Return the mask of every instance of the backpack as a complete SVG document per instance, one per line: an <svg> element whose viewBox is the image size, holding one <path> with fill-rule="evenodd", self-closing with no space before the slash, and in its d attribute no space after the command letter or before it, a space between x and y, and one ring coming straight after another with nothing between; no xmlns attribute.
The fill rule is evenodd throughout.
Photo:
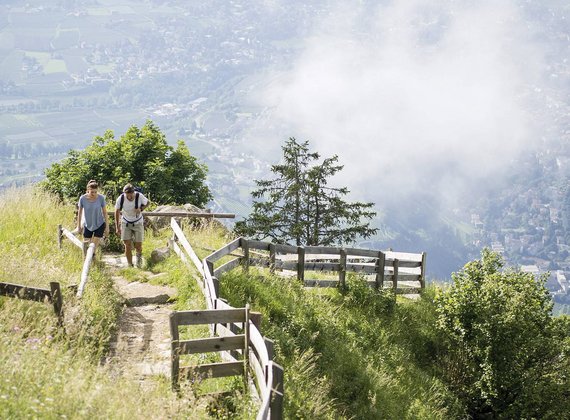
<svg viewBox="0 0 570 420"><path fill-rule="evenodd" d="M135 193L135 209L138 209L139 207L139 193L137 190ZM122 211L125 198L125 194L123 192L120 197L120 209L118 210Z"/></svg>

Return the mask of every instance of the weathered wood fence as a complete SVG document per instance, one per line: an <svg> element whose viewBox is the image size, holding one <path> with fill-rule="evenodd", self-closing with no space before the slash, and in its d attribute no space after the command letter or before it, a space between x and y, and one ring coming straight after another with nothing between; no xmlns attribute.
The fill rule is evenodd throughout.
<svg viewBox="0 0 570 420"><path fill-rule="evenodd" d="M250 372L261 401L261 405L257 416L258 420L282 418L284 390L283 383L283 368L273 361L273 342L260 333L260 313L255 317L248 307L242 308L233 308L219 297L219 284L213 270L213 265L210 261L211 255L202 260L196 255L176 220L172 217L171 224L175 237L168 244L187 265L193 264L201 275L200 284L206 300L208 310L173 312L171 317L172 353L172 386L177 389L179 378L192 372L213 377L221 376L242 375L246 381ZM181 354L220 351L225 362L180 368L179 363ZM203 339L180 341L178 330L178 325L186 325L190 323L210 324L211 337Z"/></svg>
<svg viewBox="0 0 570 420"><path fill-rule="evenodd" d="M60 283L56 282L50 282L50 289L34 287L2 282L0 282L0 296L4 296L39 302L47 302L52 304L60 326L63 324L63 301L61 292Z"/></svg>
<svg viewBox="0 0 570 420"><path fill-rule="evenodd" d="M84 255L84 262L80 279L76 294L78 298L81 298L88 280L89 272L95 253L95 243L90 244L82 241L79 238L75 237L73 233L59 225L58 226L58 231L57 235L59 248L62 248L62 241L64 237L68 238L72 243L81 249Z"/></svg>
<svg viewBox="0 0 570 420"><path fill-rule="evenodd" d="M223 273L241 265L246 269L251 266L266 267L273 272L277 270L291 272L308 287L345 287L346 272L355 272L371 277L367 282L371 287L382 288L390 288L396 293L419 293L425 286L426 252L420 254L348 248L313 246L299 247L238 238L224 247L214 252L206 258L206 263L210 268L214 277L218 278ZM304 279L307 271L338 273L338 280L329 279L315 280ZM214 269L214 264L220 259L233 253L241 248L243 254Z"/></svg>

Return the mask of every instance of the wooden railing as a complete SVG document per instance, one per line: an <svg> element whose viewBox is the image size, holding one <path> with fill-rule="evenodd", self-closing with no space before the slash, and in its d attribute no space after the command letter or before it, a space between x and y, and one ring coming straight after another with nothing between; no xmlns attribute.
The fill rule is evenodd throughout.
<svg viewBox="0 0 570 420"><path fill-rule="evenodd" d="M58 318L58 325L63 326L63 301L59 282L50 282L50 289L39 288L9 283L0 282L0 296L4 296L39 302L47 302L52 304L56 315Z"/></svg>
<svg viewBox="0 0 570 420"><path fill-rule="evenodd" d="M248 308L233 308L219 297L219 283L214 275L212 258L229 250L228 254L239 247L239 240L233 242L202 260L196 255L176 220L172 217L171 224L175 237L168 243L176 254L187 264L195 266L201 276L200 284L206 300L207 310L174 312L171 316L172 356L172 386L177 389L180 376L179 358L180 354L197 351L222 351L222 358L228 361L219 364L196 366L183 370L184 373L195 372L215 376L222 376L240 374L247 379L249 370L253 373L252 377L261 400L261 404L257 416L257 420L274 419L281 419L283 414L283 399L284 395L283 378L283 368L273 361L273 342L267 338L263 337L260 331L260 314L251 313ZM210 332L213 338L192 340L182 345L178 335L178 325L182 325L181 321L190 322L195 317L200 318L200 323L210 324ZM240 314L238 319L234 318L236 313Z"/></svg>
<svg viewBox="0 0 570 420"><path fill-rule="evenodd" d="M348 248L314 246L300 247L239 238L208 256L204 262L211 270L213 277L217 278L223 273L241 265L247 268L251 266L265 267L273 271L279 270L291 272L308 287L345 287L346 272L354 272L373 277L366 280L371 287L382 288L390 287L395 293L419 293L425 286L426 252L420 254ZM307 271L338 273L338 280L325 279L313 280L304 279ZM215 262L239 249L240 247L243 254L214 269Z"/></svg>
<svg viewBox="0 0 570 420"><path fill-rule="evenodd" d="M77 288L77 297L81 298L88 280L89 272L94 256L96 247L94 243L88 244L75 237L73 233L59 225L57 237L58 239L58 244L61 249L63 237L65 237L82 250L84 255L84 261L79 284Z"/></svg>

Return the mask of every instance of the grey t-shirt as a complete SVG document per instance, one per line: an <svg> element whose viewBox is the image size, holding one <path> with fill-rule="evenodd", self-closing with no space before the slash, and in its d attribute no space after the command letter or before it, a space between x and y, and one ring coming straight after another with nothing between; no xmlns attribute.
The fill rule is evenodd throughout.
<svg viewBox="0 0 570 420"><path fill-rule="evenodd" d="M88 200L86 195L81 195L79 202L79 207L83 209L84 220L85 220L84 226L90 231L94 231L101 227L105 221L102 210L106 205L105 197L99 193L97 198L98 199L92 202Z"/></svg>

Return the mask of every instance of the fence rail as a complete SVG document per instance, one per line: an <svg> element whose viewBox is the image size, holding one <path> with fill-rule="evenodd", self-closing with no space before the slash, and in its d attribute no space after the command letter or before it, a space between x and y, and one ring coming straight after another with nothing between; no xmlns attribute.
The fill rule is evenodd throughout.
<svg viewBox="0 0 570 420"><path fill-rule="evenodd" d="M296 272L296 276L306 287L330 287L345 286L347 271L375 277L367 280L369 286L379 288L391 288L396 294L408 294L419 293L425 286L426 253L408 253L350 248L315 246L299 247L274 244L261 241L239 238L224 247L214 252L207 257L205 262L212 270L213 276L217 277L241 264L246 268L253 266L269 268L273 271L278 270ZM325 279L319 280L306 280L305 275L308 271L338 273L338 280ZM243 255L214 268L217 261L235 251L241 248Z"/></svg>
<svg viewBox="0 0 570 420"><path fill-rule="evenodd" d="M58 224L57 238L59 247L61 249L63 237L68 238L71 242L82 250L84 255L84 260L79 285L77 289L77 297L81 298L88 280L89 272L95 253L95 249L96 247L94 243L88 244L87 242L83 242L79 239L70 231Z"/></svg>
<svg viewBox="0 0 570 420"><path fill-rule="evenodd" d="M39 302L47 302L52 304L60 326L63 324L63 301L61 292L60 283L56 282L50 282L50 289L34 287L2 282L0 282L0 296L12 297L14 298L34 301Z"/></svg>
<svg viewBox="0 0 570 420"><path fill-rule="evenodd" d="M283 381L283 368L273 361L273 342L267 338L263 337L259 329L261 314L251 312L248 307L242 308L233 308L219 297L219 285L214 266L210 259L224 257L241 247L241 239L232 242L201 260L195 254L174 217L170 222L175 236L169 243L176 254L187 264L193 264L202 276L200 284L206 300L207 310L173 312L171 317L172 355L172 380L173 388L177 389L180 378L189 374L217 376L242 375L246 381L249 376L249 371L253 373L252 378L261 399L261 405L257 416L257 420L282 419L284 394ZM181 368L179 364L180 355L199 351L220 351L225 362ZM191 323L201 323L210 325L211 338L180 341L177 326ZM237 258L223 266L225 271L237 267L241 260ZM178 246L176 239L182 246Z"/></svg>

